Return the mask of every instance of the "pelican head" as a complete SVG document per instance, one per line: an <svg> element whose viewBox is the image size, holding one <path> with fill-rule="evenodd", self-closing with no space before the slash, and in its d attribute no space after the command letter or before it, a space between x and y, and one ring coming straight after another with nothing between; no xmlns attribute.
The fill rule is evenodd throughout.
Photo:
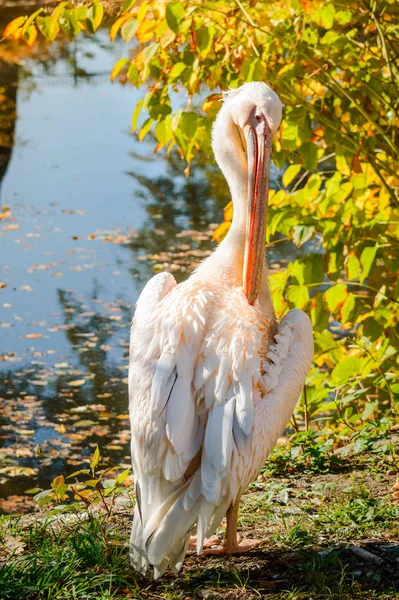
<svg viewBox="0 0 399 600"><path fill-rule="evenodd" d="M224 102L215 123L213 135L213 146L216 157L229 182L230 187L239 185L238 178L242 175L235 175L234 170L246 174L244 184L246 188L245 246L243 276L243 287L249 303L253 305L259 293L265 247L271 152L272 139L280 124L282 115L282 104L277 95L269 86L260 82L253 82L226 93ZM224 129L224 136L218 135L218 128ZM230 138L230 143L225 143L227 134ZM229 168L225 169L228 162ZM227 129L222 126L227 125Z"/></svg>

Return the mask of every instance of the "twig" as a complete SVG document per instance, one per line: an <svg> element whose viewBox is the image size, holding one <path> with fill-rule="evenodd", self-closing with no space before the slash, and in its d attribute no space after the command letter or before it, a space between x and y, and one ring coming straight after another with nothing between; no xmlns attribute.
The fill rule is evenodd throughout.
<svg viewBox="0 0 399 600"><path fill-rule="evenodd" d="M245 9L240 0L236 0L236 2L240 9L244 15L248 20L251 26L255 28L256 27L257 27L250 16Z"/></svg>
<svg viewBox="0 0 399 600"><path fill-rule="evenodd" d="M307 432L309 429L309 416L308 409L307 390L306 385L305 383L303 392L304 394L304 408L305 428Z"/></svg>
<svg viewBox="0 0 399 600"><path fill-rule="evenodd" d="M373 562L379 566L383 567L386 565L386 561L382 558L374 554L369 551L357 546L351 545L347 549L354 554L359 557L369 562Z"/></svg>

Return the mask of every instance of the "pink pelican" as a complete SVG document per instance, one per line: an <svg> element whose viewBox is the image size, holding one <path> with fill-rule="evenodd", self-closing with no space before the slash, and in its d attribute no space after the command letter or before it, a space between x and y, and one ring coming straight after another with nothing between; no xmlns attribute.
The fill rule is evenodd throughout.
<svg viewBox="0 0 399 600"><path fill-rule="evenodd" d="M255 478L290 418L301 391L312 360L313 348L312 326L306 313L292 309L277 323L268 286L268 271L264 261L272 138L281 123L282 105L276 93L264 83L253 82L227 93L213 128L213 149L216 160L229 185L234 206L234 218L228 234L212 255L202 262L185 283L178 284L169 272L158 274L148 282L138 300L131 331L129 377L129 407L132 433L131 448L137 498L130 541L130 557L133 566L144 574L150 564L157 579L168 567L178 573L188 549L191 534L196 533L196 552L201 553L206 539L213 535L226 514L227 518L226 540L212 551L228 554L249 550L259 544L257 540L237 540L237 515L241 495Z"/></svg>

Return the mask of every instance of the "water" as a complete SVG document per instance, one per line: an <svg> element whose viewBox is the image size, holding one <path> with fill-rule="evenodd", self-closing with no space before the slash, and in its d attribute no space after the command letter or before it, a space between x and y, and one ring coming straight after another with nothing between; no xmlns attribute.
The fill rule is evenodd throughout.
<svg viewBox="0 0 399 600"><path fill-rule="evenodd" d="M0 196L4 219L0 223L0 461L0 501L3 512L25 511L33 507L32 495L38 488L47 488L53 476L74 472L99 444L105 464L129 464L129 437L126 382L129 327L135 301L148 278L171 262L177 280L185 279L194 262L211 251L209 223L220 222L228 196L226 186L214 166L199 159L189 180L183 176L184 166L175 155L152 154L156 143L151 137L140 145L129 129L133 107L145 91L110 83L108 75L115 61L126 53L125 45L109 44L105 30L94 40L82 38L66 45L35 51L35 58L26 58L22 67L3 65L0 82L8 102L12 102L16 92L17 122L8 109L7 136L16 130L11 154L3 148ZM196 230L195 234L185 234L184 230Z"/></svg>

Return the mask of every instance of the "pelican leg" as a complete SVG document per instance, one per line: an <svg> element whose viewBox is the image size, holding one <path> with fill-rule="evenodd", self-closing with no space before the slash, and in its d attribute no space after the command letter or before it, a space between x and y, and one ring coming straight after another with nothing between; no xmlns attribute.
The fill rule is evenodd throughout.
<svg viewBox="0 0 399 600"><path fill-rule="evenodd" d="M242 540L241 537L237 533L237 519L240 499L238 498L234 504L230 506L226 514L227 523L226 532L226 537L222 545L221 545L207 549L202 553L205 555L224 555L242 553L249 551L257 547L264 540L248 539Z"/></svg>
<svg viewBox="0 0 399 600"><path fill-rule="evenodd" d="M216 535L209 538L205 539L203 546L203 548L211 548L219 544L219 540L217 536ZM191 536L189 542L189 550L194 551L196 550L197 538L197 536Z"/></svg>

